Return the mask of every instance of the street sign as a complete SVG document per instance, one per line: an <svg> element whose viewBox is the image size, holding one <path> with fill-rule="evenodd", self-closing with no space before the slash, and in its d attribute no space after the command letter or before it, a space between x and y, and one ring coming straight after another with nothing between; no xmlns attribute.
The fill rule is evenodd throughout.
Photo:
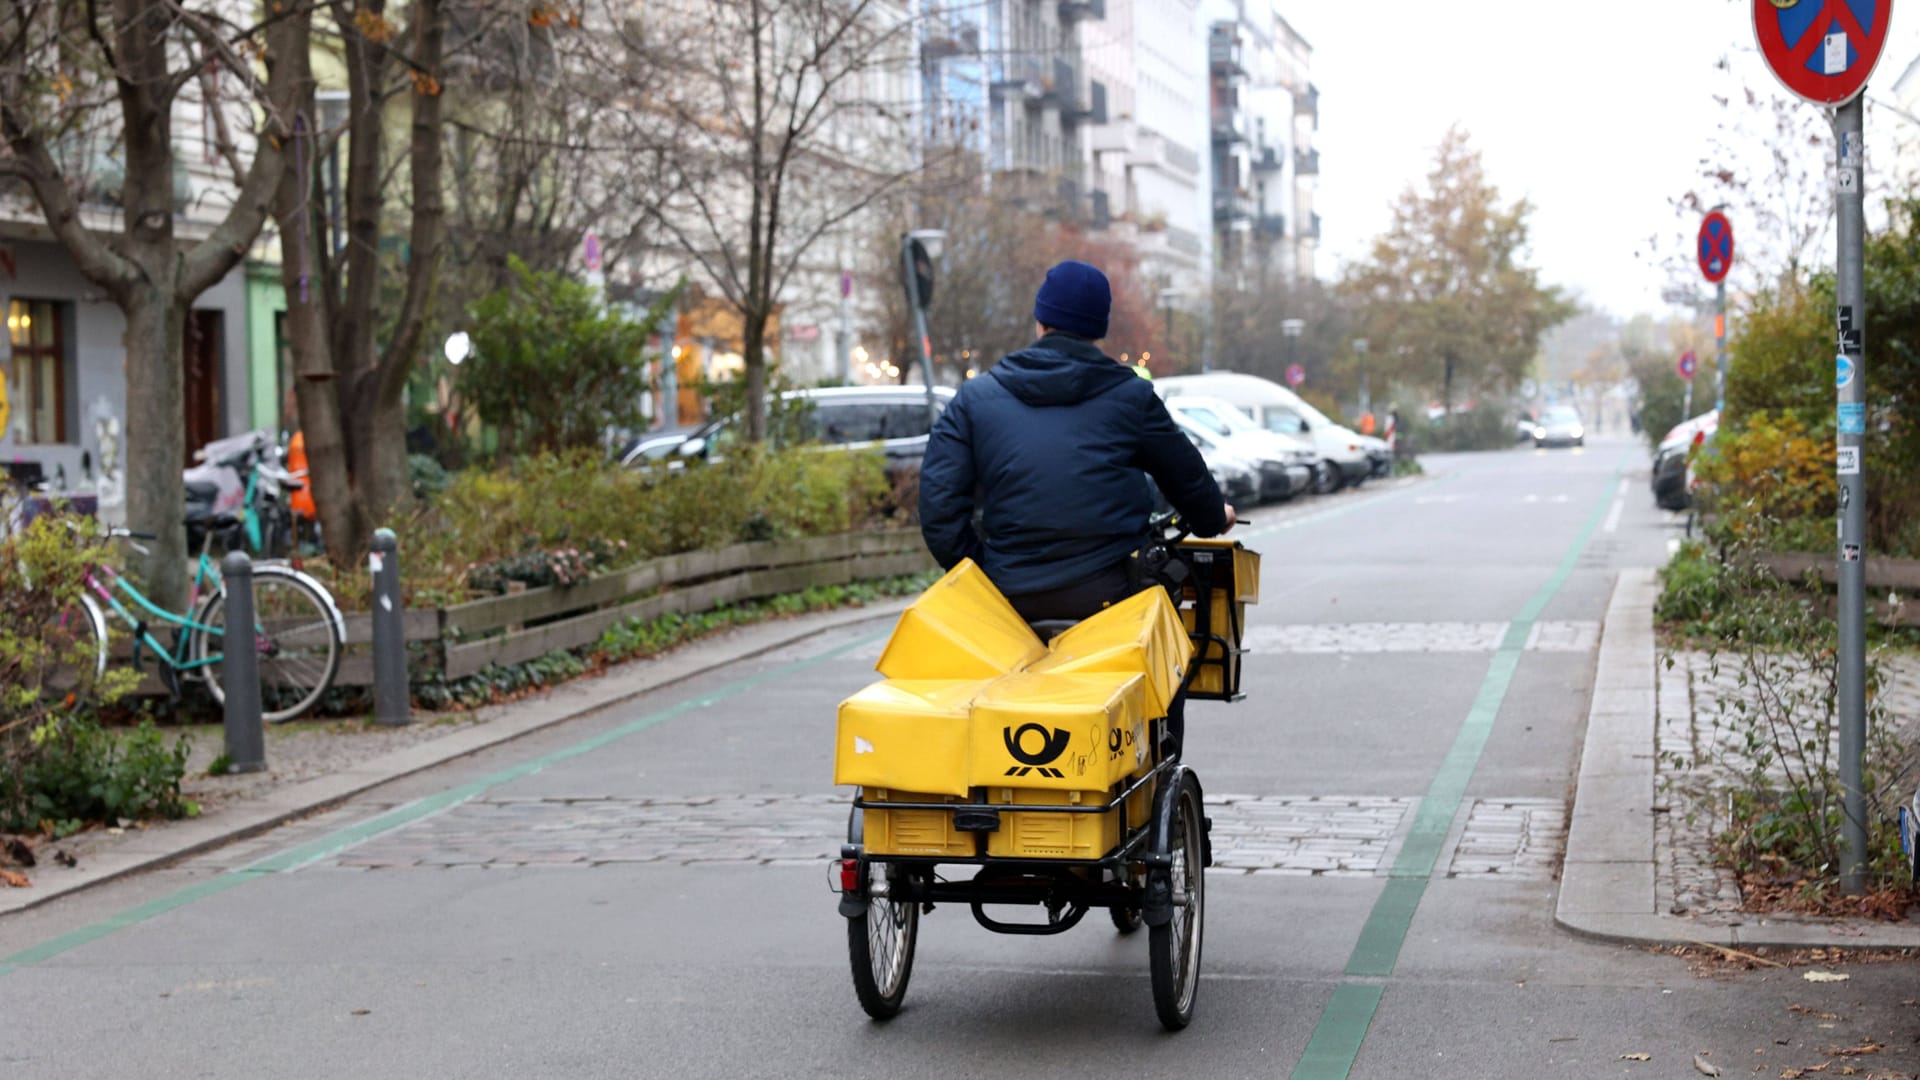
<svg viewBox="0 0 1920 1080"><path fill-rule="evenodd" d="M600 240L595 231L590 228L585 234L583 242L583 258L586 269L590 272L599 272L603 266L603 253Z"/></svg>
<svg viewBox="0 0 1920 1080"><path fill-rule="evenodd" d="M1691 381L1697 369L1697 361L1696 354L1690 350L1678 357L1677 370L1681 378Z"/></svg>
<svg viewBox="0 0 1920 1080"><path fill-rule="evenodd" d="M1838 106L1861 94L1887 40L1892 0L1752 0L1753 23L1759 47L1771 70L1789 91L1813 104Z"/></svg>
<svg viewBox="0 0 1920 1080"><path fill-rule="evenodd" d="M1722 212L1715 210L1708 213L1702 222L1698 235L1697 256L1702 273L1709 282L1717 284L1725 280L1733 262L1734 242L1733 232L1730 222Z"/></svg>
<svg viewBox="0 0 1920 1080"><path fill-rule="evenodd" d="M1301 365L1296 363L1288 366L1285 373L1286 382L1291 386L1298 387L1304 383L1306 376L1305 370Z"/></svg>

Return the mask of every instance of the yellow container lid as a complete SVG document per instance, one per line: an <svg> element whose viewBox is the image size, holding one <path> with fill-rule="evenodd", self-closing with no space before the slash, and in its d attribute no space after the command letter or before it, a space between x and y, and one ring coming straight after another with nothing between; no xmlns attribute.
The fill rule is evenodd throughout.
<svg viewBox="0 0 1920 1080"><path fill-rule="evenodd" d="M912 603L900 618L876 668L888 678L906 680L990 678L1020 670L1043 655L1046 648L980 568L970 560L963 560Z"/></svg>
<svg viewBox="0 0 1920 1080"><path fill-rule="evenodd" d="M907 791L965 796L969 786L967 773L971 704L989 684L987 680L891 680L874 683L843 701L838 710L834 783L893 788Z"/></svg>
<svg viewBox="0 0 1920 1080"><path fill-rule="evenodd" d="M1156 587L1144 590L1084 620L1052 639L1046 656L1031 666L1032 673L1116 672L1142 674L1145 678L1145 707L1149 717L1165 716L1192 655L1193 645L1166 590Z"/></svg>
<svg viewBox="0 0 1920 1080"><path fill-rule="evenodd" d="M973 701L970 779L973 784L1099 790L1135 773L1150 758L1144 702L1145 679L1137 673L1113 672L1049 673L1025 672L995 680Z"/></svg>

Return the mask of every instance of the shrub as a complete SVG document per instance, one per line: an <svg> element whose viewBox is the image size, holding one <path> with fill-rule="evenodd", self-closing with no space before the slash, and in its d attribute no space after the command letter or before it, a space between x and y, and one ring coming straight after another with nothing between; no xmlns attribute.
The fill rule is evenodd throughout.
<svg viewBox="0 0 1920 1080"><path fill-rule="evenodd" d="M71 702L112 702L135 686L138 675L110 670L105 678L95 678L96 646L81 602L89 567L107 562L112 554L94 520L44 513L25 526L0 534L0 757L8 752L13 734L69 710ZM0 523L16 520L15 508L0 499Z"/></svg>
<svg viewBox="0 0 1920 1080"><path fill-rule="evenodd" d="M45 721L35 728L13 769L0 774L0 829L23 832L43 829L59 834L71 833L86 823L153 818L172 819L197 815L198 806L182 797L179 785L186 772L189 745L182 736L170 748L150 719L122 735L104 728L89 716L78 714Z"/></svg>
<svg viewBox="0 0 1920 1080"><path fill-rule="evenodd" d="M1404 414L1414 447L1419 453L1505 449L1515 443L1515 427L1513 417L1503 409L1482 406L1477 408L1447 414L1430 421L1421 413Z"/></svg>
<svg viewBox="0 0 1920 1080"><path fill-rule="evenodd" d="M1710 446L1696 456L1695 471L1703 486L1698 493L1701 506L1713 515L1714 534L1722 544L1771 542L1777 545L1784 535L1804 540L1804 522L1818 520L1830 547L1838 486L1833 467L1834 441L1831 430L1811 431L1795 413L1760 410L1747 415L1740 430L1721 429Z"/></svg>

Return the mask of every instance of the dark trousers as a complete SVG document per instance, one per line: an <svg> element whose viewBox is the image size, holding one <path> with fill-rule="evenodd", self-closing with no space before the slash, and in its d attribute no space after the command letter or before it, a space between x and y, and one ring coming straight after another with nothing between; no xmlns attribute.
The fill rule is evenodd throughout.
<svg viewBox="0 0 1920 1080"><path fill-rule="evenodd" d="M1006 597L1021 618L1029 623L1066 620L1079 621L1137 592L1124 565L1075 584L1052 590ZM1166 719L1170 753L1177 753L1183 742L1185 693L1181 692L1170 702Z"/></svg>

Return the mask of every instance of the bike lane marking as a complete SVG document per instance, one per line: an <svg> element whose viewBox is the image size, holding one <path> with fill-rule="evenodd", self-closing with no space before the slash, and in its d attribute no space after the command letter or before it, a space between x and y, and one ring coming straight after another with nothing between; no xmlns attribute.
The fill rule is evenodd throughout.
<svg viewBox="0 0 1920 1080"><path fill-rule="evenodd" d="M1380 981L1393 975L1399 953L1503 703L1536 620L1572 574L1614 497L1611 480L1553 573L1514 617L1455 739L1416 812L1415 819L1349 957L1343 981L1336 986L1290 1080L1345 1080L1350 1074L1386 988ZM1616 478L1624 466L1624 460L1615 469Z"/></svg>
<svg viewBox="0 0 1920 1080"><path fill-rule="evenodd" d="M889 631L865 636L826 652L725 683L713 691L632 720L577 743L415 801L191 885L9 955L0 957L0 979L25 966L34 965L148 920L269 875L294 871L380 834L392 831L480 796L487 791L642 732L690 712L707 707L877 643L890 635Z"/></svg>

